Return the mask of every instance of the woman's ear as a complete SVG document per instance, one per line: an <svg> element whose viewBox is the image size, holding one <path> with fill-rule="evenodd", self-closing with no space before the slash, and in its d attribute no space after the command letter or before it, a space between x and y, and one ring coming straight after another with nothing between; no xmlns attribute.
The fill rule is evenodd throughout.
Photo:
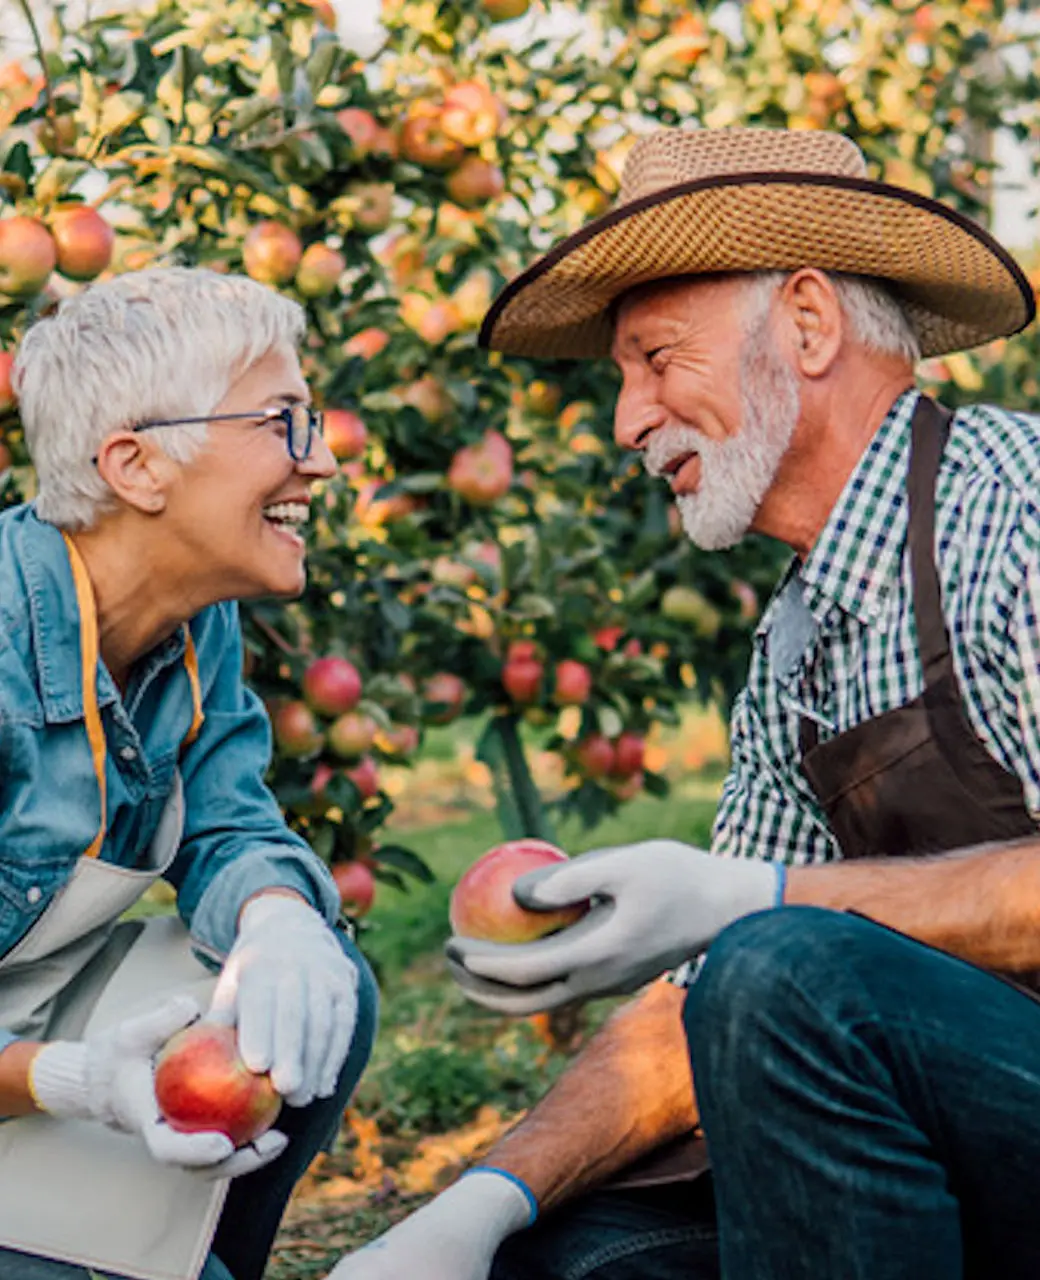
<svg viewBox="0 0 1040 1280"><path fill-rule="evenodd" d="M122 502L144 514L154 515L162 512L166 506L168 492L178 464L153 443L135 432L113 432L103 442L98 451L96 464L99 474Z"/></svg>
<svg viewBox="0 0 1040 1280"><path fill-rule="evenodd" d="M807 379L817 379L827 374L837 359L845 338L845 318L833 283L821 270L807 268L791 273L779 293L779 305L787 322L786 326L791 340L791 357L800 374Z"/></svg>

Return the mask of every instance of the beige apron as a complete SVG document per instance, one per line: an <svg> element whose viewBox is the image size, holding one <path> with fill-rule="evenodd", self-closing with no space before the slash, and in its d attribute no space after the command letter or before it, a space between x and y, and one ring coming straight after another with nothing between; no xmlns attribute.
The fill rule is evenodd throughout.
<svg viewBox="0 0 1040 1280"><path fill-rule="evenodd" d="M216 979L192 954L187 932L177 918L119 922L119 917L167 870L179 848L183 822L183 796L179 773L143 865L130 869L99 861L106 828L105 743L96 694L98 659L96 614L89 579L73 544L66 536L80 610L84 713L102 805L99 833L78 862L71 877L28 933L0 962L0 1024L26 1039L77 1039L149 1009L173 994L190 992L205 1008ZM156 1163L138 1137L118 1133L96 1122L63 1120L37 1113L0 1123L0 1246L146 1280L195 1280L204 1264L227 1191L228 1181L208 1182L192 1172ZM195 653L187 627L185 662L196 710L184 746L194 740L203 719Z"/></svg>

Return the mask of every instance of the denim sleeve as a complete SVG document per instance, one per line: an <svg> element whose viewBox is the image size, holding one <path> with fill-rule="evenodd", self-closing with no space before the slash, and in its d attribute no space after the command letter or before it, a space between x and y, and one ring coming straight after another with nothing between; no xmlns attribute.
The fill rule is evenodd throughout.
<svg viewBox="0 0 1040 1280"><path fill-rule="evenodd" d="M261 890L278 887L296 890L331 923L338 917L339 899L328 869L303 840L288 828L275 798L263 779L271 758L270 726L264 706L242 679L242 646L237 606L224 604L208 611L195 633L204 698L205 719L197 739L187 750L181 763L185 802L185 825L180 849L168 876L178 893L178 909L201 955L216 961L224 958L234 942L239 912L247 899Z"/></svg>
<svg viewBox="0 0 1040 1280"><path fill-rule="evenodd" d="M4 779L9 778L9 768L4 766L9 748L6 738L4 713L2 704L0 704L0 815L7 811L9 797L5 797ZM5 1028L0 1028L0 1052L20 1038Z"/></svg>

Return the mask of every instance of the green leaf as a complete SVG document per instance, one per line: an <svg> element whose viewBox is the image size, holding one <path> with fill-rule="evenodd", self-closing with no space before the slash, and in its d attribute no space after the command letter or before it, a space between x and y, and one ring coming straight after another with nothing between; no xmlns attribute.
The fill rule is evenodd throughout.
<svg viewBox="0 0 1040 1280"><path fill-rule="evenodd" d="M419 855L404 846L391 844L377 846L371 856L374 863L395 867L423 883L431 884L436 882L436 876Z"/></svg>

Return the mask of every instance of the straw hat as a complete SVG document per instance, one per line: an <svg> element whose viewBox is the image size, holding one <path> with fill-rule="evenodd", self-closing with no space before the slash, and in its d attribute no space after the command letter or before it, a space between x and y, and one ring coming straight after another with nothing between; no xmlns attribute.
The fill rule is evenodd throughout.
<svg viewBox="0 0 1040 1280"><path fill-rule="evenodd" d="M910 190L867 179L865 157L850 139L828 132L738 128L658 131L639 140L628 154L616 207L567 238L507 285L489 310L480 334L481 345L518 356L588 358L608 355L612 338L611 301L640 282L673 276L811 268L882 278L891 283L915 324L924 357L962 349L1022 330L1036 314L1032 287L1013 259L984 229L958 211Z"/></svg>

